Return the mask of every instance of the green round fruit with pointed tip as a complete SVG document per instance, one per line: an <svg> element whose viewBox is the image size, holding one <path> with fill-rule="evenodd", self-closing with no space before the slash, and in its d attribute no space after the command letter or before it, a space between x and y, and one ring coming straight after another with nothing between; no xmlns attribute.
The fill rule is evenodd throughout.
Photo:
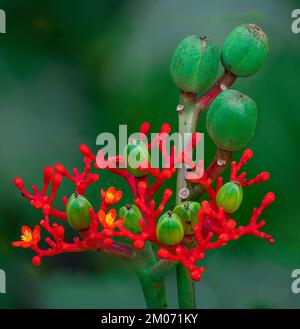
<svg viewBox="0 0 300 329"><path fill-rule="evenodd" d="M156 232L157 238L159 242L167 246L171 246L177 244L183 239L184 233L183 226L180 219L176 214L171 211L167 211L169 212L164 213L159 219L157 223Z"/></svg>
<svg viewBox="0 0 300 329"><path fill-rule="evenodd" d="M151 162L149 153L146 144L142 142L139 140L134 140L128 144L125 148L124 153L124 155L126 159L126 167L129 173L136 177L140 177L145 176L146 173L137 169L140 163L146 160L148 160L148 164L149 163Z"/></svg>
<svg viewBox="0 0 300 329"><path fill-rule="evenodd" d="M138 207L132 204L127 204L119 209L119 218L123 218L124 219L123 226L128 230L134 234L138 234L142 232L141 225L140 227L139 220L142 219L142 214L140 211Z"/></svg>
<svg viewBox="0 0 300 329"><path fill-rule="evenodd" d="M243 197L243 189L240 183L234 181L230 181L222 186L218 192L216 198L216 202L219 208L221 206L223 207L225 212L228 213L233 213L237 210L238 210L241 204Z"/></svg>
<svg viewBox="0 0 300 329"><path fill-rule="evenodd" d="M198 212L201 206L200 203L192 201L187 201L185 202L180 204L175 207L173 211L180 219L183 226L185 236L186 235L193 235L194 233L193 226L197 225L198 221Z"/></svg>
<svg viewBox="0 0 300 329"><path fill-rule="evenodd" d="M178 88L186 92L198 93L211 85L215 78L218 70L219 62L219 52L218 47L205 37L199 37L196 35L191 35L186 37L180 42L172 56L170 68L171 77Z"/></svg>
<svg viewBox="0 0 300 329"><path fill-rule="evenodd" d="M76 192L72 194L68 200L66 207L66 214L67 220L70 226L78 231L86 229L90 226L91 220L89 212L89 209L93 207L92 206L88 200L83 196Z"/></svg>
<svg viewBox="0 0 300 329"><path fill-rule="evenodd" d="M254 24L243 24L236 27L228 36L225 40L221 52L221 60L223 65L227 70L240 77L246 77L254 74L260 70L267 58L269 50L268 39L266 34L261 28Z"/></svg>
<svg viewBox="0 0 300 329"><path fill-rule="evenodd" d="M210 106L207 114L206 123L208 133L216 145L220 148L229 151L235 151L240 149L246 145L252 138L255 132L257 120L257 110L256 103L249 97L237 91L229 89L220 93L212 103Z"/></svg>

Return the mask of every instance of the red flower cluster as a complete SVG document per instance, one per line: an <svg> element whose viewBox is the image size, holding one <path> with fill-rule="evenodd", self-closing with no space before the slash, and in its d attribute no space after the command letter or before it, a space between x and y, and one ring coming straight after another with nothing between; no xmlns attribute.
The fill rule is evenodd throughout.
<svg viewBox="0 0 300 329"><path fill-rule="evenodd" d="M150 163L141 165L139 169L146 175L136 178L120 165L125 161L122 155L105 159L100 151L96 157L86 145L80 145L80 151L84 156L84 168L81 173L75 168L72 176L62 164L56 164L53 168L49 166L44 169L44 185L40 192L36 186L32 186L33 194L27 191L21 178L15 178L14 183L35 208L42 210L44 217L33 231L25 225L22 229L21 241L13 242L13 246L27 248L31 248L37 255L32 258L33 265L40 265L42 257L55 255L70 252L77 252L91 250L102 250L108 253L129 258L134 256L136 250L142 249L146 241L151 241L161 247L158 253L159 258L180 262L189 270L194 280L199 280L204 269L195 264L204 257L206 251L226 245L230 240L234 240L246 234L258 236L273 243L275 239L260 230L266 223L258 220L264 208L274 201L275 197L273 193L267 193L259 207L253 210L253 214L247 226L240 226L229 214L225 213L223 208L216 205L216 194L222 185L222 178L219 178L215 189L211 178L205 172L200 179L197 175L192 176L192 181L203 186L209 198L203 202L198 214L198 223L194 228L195 234L193 238L186 238L179 244L169 247L161 244L156 237L156 227L157 219L165 209L167 203L172 195L172 189L165 189L160 203L157 205L154 199L156 192L161 189L163 184L175 174L177 165L181 163L187 165L197 173L201 173L201 163L195 166L188 155L200 140L200 134L195 133L186 149L177 154L174 146L170 155L166 150L166 141L169 136L171 128L168 124L164 124L156 138L148 146L150 151L153 147L158 147L163 157L171 167L161 169L151 168ZM139 234L133 234L123 226L123 218L117 218L117 211L112 206L122 198L122 192L111 186L107 191L101 190L102 203L99 210L89 209L91 223L87 230L82 231L70 242L65 242L65 231L63 226L53 222L52 218L66 221L66 211L54 208L53 203L56 193L64 177L74 183L74 190L83 195L89 185L99 179L98 175L90 172L93 164L96 169L106 169L124 178L132 190L135 205L139 208L142 214L142 218L139 223L143 232ZM243 186L249 185L269 180L269 173L263 172L253 179L247 181L245 172L239 173L242 167L252 156L252 151L248 149L244 153L239 163L232 162L230 180L237 181ZM39 246L41 227L49 234L44 241L50 246L44 250ZM141 139L150 132L150 125L144 122L141 126ZM124 237L132 242L132 246L115 241L113 237ZM65 195L63 202L65 207L68 199ZM154 182L150 184L149 176L154 177ZM46 194L50 188L50 195ZM118 166L109 166L113 164Z"/></svg>

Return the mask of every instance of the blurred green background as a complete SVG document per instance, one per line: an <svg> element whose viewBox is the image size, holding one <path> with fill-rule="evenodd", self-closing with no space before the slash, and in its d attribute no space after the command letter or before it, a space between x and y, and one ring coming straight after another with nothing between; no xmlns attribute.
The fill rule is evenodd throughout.
<svg viewBox="0 0 300 329"><path fill-rule="evenodd" d="M250 178L265 169L271 173L271 181L247 189L242 209L234 216L241 222L247 222L254 206L258 205L266 192L272 190L277 194L277 201L264 214L263 218L267 220L266 230L276 237L276 244L272 246L256 237L246 237L224 248L208 252L204 264L207 270L197 287L198 305L203 308L280 308L300 306L300 296L291 292L291 271L300 267L299 177L300 157L299 149L300 97L300 36L291 32L291 11L300 6L300 1L218 0L203 1L195 0L100 1L94 0L54 0L48 1L26 0L1 0L0 7L7 12L7 33L0 36L0 268L7 272L7 293L0 295L0 308L141 308L145 306L140 286L131 267L126 263L99 253L69 254L46 259L39 269L31 265L31 251L10 248L10 242L19 238L20 227L25 223L32 226L41 219L41 213L31 207L12 184L14 176L22 176L27 186L34 183L41 187L43 167L60 161L69 168L80 167L82 158L78 151L78 144L85 143L96 149L95 138L102 130L117 133L119 124L127 124L130 130L136 131L142 121L150 121L155 132L164 121L177 126L176 110L178 92L170 79L169 70L170 57L180 39L186 35L194 33L208 36L220 46L228 33L237 25L243 23L257 23L268 33L271 47L270 57L262 72L250 78L238 80L234 87L255 99L259 110L257 133L250 146L254 151L254 157L247 167ZM128 192L122 180L107 173L101 173L101 184L91 188L88 195L94 205L99 205L99 186L107 189L112 183ZM176 307L175 274L171 273L167 280L171 306ZM205 146L205 160L207 165L214 154L214 146L206 135ZM204 131L205 119L204 114L199 123L199 131ZM72 191L68 184L61 192L69 195Z"/></svg>

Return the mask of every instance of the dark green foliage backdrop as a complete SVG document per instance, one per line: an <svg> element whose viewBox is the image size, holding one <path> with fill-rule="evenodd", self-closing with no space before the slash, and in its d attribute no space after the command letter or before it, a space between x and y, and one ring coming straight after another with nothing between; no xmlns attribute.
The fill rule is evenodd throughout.
<svg viewBox="0 0 300 329"><path fill-rule="evenodd" d="M13 178L18 175L24 178L27 184L41 184L43 166L63 162L69 168L82 165L78 145L83 142L95 149L96 135L103 131L118 132L118 124L126 124L135 132L141 122L148 119L156 130L162 122L168 121L176 127L177 121L175 109L179 95L169 76L169 62L173 49L183 36L194 33L207 35L220 45L228 33L238 24L252 22L261 26L269 34L271 49L269 60L263 71L253 77L239 80L234 86L257 101L259 112L257 132L250 145L256 154L248 167L250 176L267 169L272 175L270 182L246 190L244 206L235 217L242 222L249 218L252 207L258 204L266 191L273 190L277 196L277 202L266 211L264 217L268 222L267 231L275 236L277 243L273 246L253 237L247 237L225 248L209 252L204 262L207 270L197 288L199 305L206 308L213 307L299 307L300 295L293 295L290 288L292 270L300 267L299 174L300 159L299 146L300 95L299 91L300 59L300 36L291 32L291 11L300 6L299 1L228 1L214 0L208 1L190 0L108 1L84 0L72 1L2 0L0 6L7 14L7 34L0 35L0 266L7 274L7 294L0 294L0 307L38 308L81 307L144 307L142 293L132 270L127 264L101 254L91 253L76 255L67 255L45 260L41 268L33 268L31 264L31 252L11 249L10 242L18 238L20 227L25 223L32 225L41 219L41 214L29 206L12 184ZM101 174L101 186L107 188L113 182L127 191L122 181L107 174ZM171 273L168 283L171 305L176 306L175 276ZM213 158L214 146L206 135L205 150L207 164ZM99 204L99 186L91 189L89 195L92 202ZM203 132L205 120L204 114L198 129ZM69 185L62 192L71 193Z"/></svg>

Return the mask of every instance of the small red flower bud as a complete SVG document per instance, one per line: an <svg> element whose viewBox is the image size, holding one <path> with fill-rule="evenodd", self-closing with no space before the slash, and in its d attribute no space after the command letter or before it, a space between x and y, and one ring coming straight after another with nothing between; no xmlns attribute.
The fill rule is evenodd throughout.
<svg viewBox="0 0 300 329"><path fill-rule="evenodd" d="M17 188L21 190L25 188L23 181L20 177L16 177L14 180L14 183Z"/></svg>
<svg viewBox="0 0 300 329"><path fill-rule="evenodd" d="M136 240L134 243L134 248L137 249L142 249L144 246L144 241L142 240Z"/></svg>
<svg viewBox="0 0 300 329"><path fill-rule="evenodd" d="M34 256L32 259L32 264L35 266L40 266L41 264L41 257L39 256Z"/></svg>
<svg viewBox="0 0 300 329"><path fill-rule="evenodd" d="M275 201L275 194L272 192L268 192L265 197L264 199L264 203L266 206L270 204Z"/></svg>
<svg viewBox="0 0 300 329"><path fill-rule="evenodd" d="M144 194L146 191L148 187L146 182L142 181L141 180L138 184L138 190L140 194Z"/></svg>
<svg viewBox="0 0 300 329"><path fill-rule="evenodd" d="M266 181L269 180L270 176L271 175L267 172L262 172L260 175L262 181Z"/></svg>
<svg viewBox="0 0 300 329"><path fill-rule="evenodd" d="M53 174L53 168L50 166L46 166L44 170L44 182L45 184L49 184L49 183L51 180L51 178Z"/></svg>
<svg viewBox="0 0 300 329"><path fill-rule="evenodd" d="M191 278L196 281L199 281L201 277L201 273L202 275L201 271L197 270L195 272L194 270L191 274Z"/></svg>
<svg viewBox="0 0 300 329"><path fill-rule="evenodd" d="M58 238L63 238L64 236L65 231L63 226L59 225L55 226L54 229L55 233Z"/></svg>
<svg viewBox="0 0 300 329"><path fill-rule="evenodd" d="M270 244L274 244L275 243L275 239L272 237L271 236L268 240L268 241Z"/></svg>
<svg viewBox="0 0 300 329"><path fill-rule="evenodd" d="M94 173L90 174L89 175L89 179L93 182L97 182L99 179L99 175L97 174L92 174Z"/></svg>
<svg viewBox="0 0 300 329"><path fill-rule="evenodd" d="M59 164L55 164L54 168L56 172L62 174L62 175L66 175L67 174L67 170L66 169L62 164L58 163Z"/></svg>
<svg viewBox="0 0 300 329"><path fill-rule="evenodd" d="M80 147L80 152L86 156L89 157L93 156L92 155L92 153L88 146L84 144L81 144Z"/></svg>
<svg viewBox="0 0 300 329"><path fill-rule="evenodd" d="M53 189L57 189L60 185L62 182L62 178L61 174L57 173L53 175L52 180L52 187Z"/></svg>
<svg viewBox="0 0 300 329"><path fill-rule="evenodd" d="M229 240L229 235L224 233L225 234L221 234L219 238L220 238L221 241L226 242Z"/></svg>
<svg viewBox="0 0 300 329"><path fill-rule="evenodd" d="M164 249L160 249L159 251L158 249L158 256L163 259L167 259L169 257L169 253L168 251Z"/></svg>
<svg viewBox="0 0 300 329"><path fill-rule="evenodd" d="M234 229L236 225L237 224L235 220L229 219L226 224L226 226L230 229Z"/></svg>
<svg viewBox="0 0 300 329"><path fill-rule="evenodd" d="M110 239L105 239L104 242L105 247L110 247L112 245L113 241Z"/></svg>
<svg viewBox="0 0 300 329"><path fill-rule="evenodd" d="M149 122L145 122L141 124L140 131L142 134L146 135L148 134L150 130L150 126Z"/></svg>
<svg viewBox="0 0 300 329"><path fill-rule="evenodd" d="M165 123L161 126L161 133L165 133L169 134L171 131L171 126L169 124Z"/></svg>

